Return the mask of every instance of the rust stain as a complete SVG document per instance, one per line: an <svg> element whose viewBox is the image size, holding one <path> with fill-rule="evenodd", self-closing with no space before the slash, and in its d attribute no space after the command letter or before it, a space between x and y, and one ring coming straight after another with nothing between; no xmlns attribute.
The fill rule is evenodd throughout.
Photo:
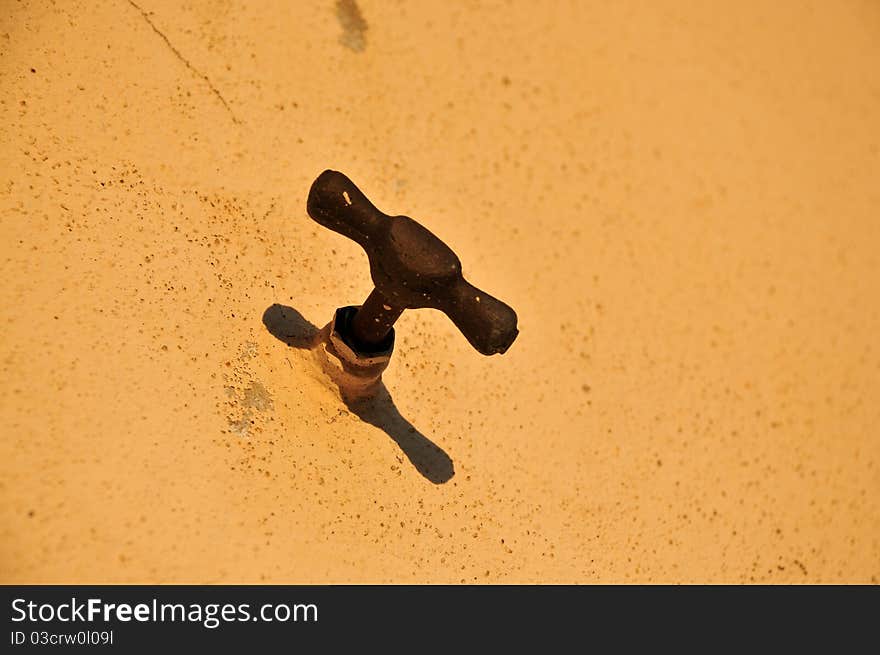
<svg viewBox="0 0 880 655"><path fill-rule="evenodd" d="M363 52L366 47L366 33L368 26L355 0L336 0L336 14L343 31L339 38L340 43L354 52Z"/></svg>

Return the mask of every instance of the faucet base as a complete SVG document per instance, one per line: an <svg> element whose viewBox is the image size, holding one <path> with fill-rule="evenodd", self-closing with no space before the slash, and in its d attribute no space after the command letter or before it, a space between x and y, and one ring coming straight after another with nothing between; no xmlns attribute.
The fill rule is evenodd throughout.
<svg viewBox="0 0 880 655"><path fill-rule="evenodd" d="M343 399L348 402L352 402L369 398L375 395L381 389L381 375L387 367L394 347L394 332L393 327L377 351L366 352L354 346L350 334L351 321L358 310L354 305L337 309L333 318L317 335L316 345L313 351L322 369L338 387Z"/></svg>

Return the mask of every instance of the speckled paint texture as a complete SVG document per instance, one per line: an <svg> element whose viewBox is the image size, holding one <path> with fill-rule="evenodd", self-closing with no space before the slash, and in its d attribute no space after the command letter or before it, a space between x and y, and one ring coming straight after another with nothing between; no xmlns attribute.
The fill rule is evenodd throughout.
<svg viewBox="0 0 880 655"><path fill-rule="evenodd" d="M0 582L280 583L403 582L878 582L880 566L880 7L877 2L299 2L4 2L0 13ZM457 251L468 277L517 309L521 335L506 355L479 356L444 315L431 310L407 311L397 324L397 348L384 378L391 410L364 418L341 403L302 345L340 306L361 303L371 288L366 257L357 245L313 223L304 212L309 184L326 167L346 172L385 213L413 215ZM452 461L446 475L432 478L406 452L421 446Z"/></svg>

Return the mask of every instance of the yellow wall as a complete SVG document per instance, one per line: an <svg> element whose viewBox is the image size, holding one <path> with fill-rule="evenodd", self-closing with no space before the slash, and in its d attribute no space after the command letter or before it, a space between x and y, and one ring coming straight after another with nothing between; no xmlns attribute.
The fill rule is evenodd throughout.
<svg viewBox="0 0 880 655"><path fill-rule="evenodd" d="M877 582L880 571L880 10L878 2L343 2L111 2L3 3L0 18L0 582ZM437 311L408 311L397 324L398 347L384 380L402 418L388 428L400 438L428 438L452 458L456 475L442 485L423 478L389 435L348 412L300 350L288 347L267 330L261 318L277 302L321 327L337 306L362 302L371 285L363 251L308 219L304 202L311 181L326 167L346 172L382 210L418 218L457 251L471 281L511 304L519 313L521 336L505 356L484 358Z"/></svg>

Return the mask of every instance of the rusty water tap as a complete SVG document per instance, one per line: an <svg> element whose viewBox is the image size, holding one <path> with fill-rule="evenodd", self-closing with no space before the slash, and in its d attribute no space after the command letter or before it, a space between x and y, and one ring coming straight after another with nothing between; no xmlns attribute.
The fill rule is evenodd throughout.
<svg viewBox="0 0 880 655"><path fill-rule="evenodd" d="M441 310L450 318L476 350L485 355L505 353L517 336L517 315L511 307L471 285L463 278L459 259L449 247L423 226L407 216L389 216L378 210L346 175L327 169L311 185L307 203L308 214L318 223L357 242L367 253L374 288L361 307L350 306L339 308L331 322L322 330L318 345L325 355L331 375L345 395L355 398L372 395L377 390L382 371L386 368L394 345L394 324L405 309L432 308Z"/></svg>

